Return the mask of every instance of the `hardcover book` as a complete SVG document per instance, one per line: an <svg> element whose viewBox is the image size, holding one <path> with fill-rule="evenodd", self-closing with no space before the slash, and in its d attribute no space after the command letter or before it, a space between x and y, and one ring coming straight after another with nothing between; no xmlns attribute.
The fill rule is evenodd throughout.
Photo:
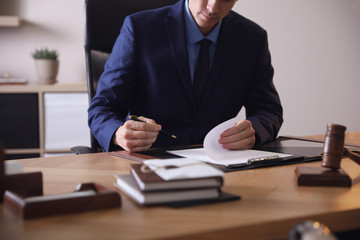
<svg viewBox="0 0 360 240"><path fill-rule="evenodd" d="M158 191L154 191L146 192L141 191L131 174L120 174L116 176L116 181L115 186L117 187L129 197L139 204L142 205L157 205L178 202L190 201L195 200L212 199L216 199L220 197L221 192L219 188L211 188L179 190Z"/></svg>
<svg viewBox="0 0 360 240"><path fill-rule="evenodd" d="M218 188L223 185L223 179L221 175L217 176L210 177L194 178L189 178L170 180L166 181L162 178L154 171L150 170L145 172L141 170L146 165L138 164L131 165L131 173L135 180L141 191L149 191L168 190L185 189L208 188L216 187Z"/></svg>

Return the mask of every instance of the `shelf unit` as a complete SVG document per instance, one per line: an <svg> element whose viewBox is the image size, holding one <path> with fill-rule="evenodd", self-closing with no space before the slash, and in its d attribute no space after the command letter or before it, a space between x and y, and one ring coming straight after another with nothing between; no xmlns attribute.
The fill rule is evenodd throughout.
<svg viewBox="0 0 360 240"><path fill-rule="evenodd" d="M21 21L19 17L17 16L8 16L0 15L0 27L19 27L21 25Z"/></svg>
<svg viewBox="0 0 360 240"><path fill-rule="evenodd" d="M62 84L58 83L51 85L40 85L36 84L18 85L0 85L0 99L4 102L0 102L0 111L2 116L0 122L8 127L2 127L2 134L0 131L0 135L4 134L5 136L0 136L5 139L0 139L5 146L5 152L8 159L43 156L53 153L71 153L70 148L58 149L45 149L45 94L54 93L84 93L85 105L87 105L87 88L86 83ZM32 134L25 134L21 137L23 129L28 130L32 128ZM32 124L32 127L27 128L22 125L21 121L26 124ZM79 111L86 111L86 109L79 109ZM10 140L5 138L10 135ZM89 132L89 136L84 136L90 138L90 130ZM32 138L30 139L24 139L24 137ZM8 144L12 146L7 148L6 148ZM14 109L14 107L19 107L19 109ZM23 110L25 113L21 115ZM12 132L16 132L12 135L11 134ZM38 132L34 134L37 130Z"/></svg>

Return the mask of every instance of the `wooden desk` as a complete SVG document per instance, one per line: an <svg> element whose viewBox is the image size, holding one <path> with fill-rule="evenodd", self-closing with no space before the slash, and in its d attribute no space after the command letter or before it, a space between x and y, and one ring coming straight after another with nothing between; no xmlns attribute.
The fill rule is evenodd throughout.
<svg viewBox="0 0 360 240"><path fill-rule="evenodd" d="M104 239L258 239L285 239L290 229L296 224L305 220L318 220L329 226L332 231L341 231L360 228L360 167L348 159L343 159L342 166L352 178L353 184L352 188L318 187L297 187L294 171L296 165L233 172L225 174L225 181L224 190L242 196L241 200L237 201L177 209L173 209L166 207L140 207L122 194L123 204L121 208L109 210L63 215L24 221L16 217L12 213L0 206L0 239L7 239ZM20 160L27 171L42 171L44 176L44 194L55 194L73 191L78 182L97 182L111 188L116 189L113 185L114 179L113 174L129 172L130 161L111 156L109 153L30 159ZM313 166L319 166L321 162L314 162L300 165Z"/></svg>

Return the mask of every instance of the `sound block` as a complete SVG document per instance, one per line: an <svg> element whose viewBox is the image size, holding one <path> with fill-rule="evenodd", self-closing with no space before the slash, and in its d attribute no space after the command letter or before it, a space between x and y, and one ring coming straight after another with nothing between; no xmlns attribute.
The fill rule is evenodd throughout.
<svg viewBox="0 0 360 240"><path fill-rule="evenodd" d="M347 187L351 187L352 183L351 179L346 172L342 169L336 170L328 169L320 167L298 167L294 170L297 176L297 182L299 186L324 186Z"/></svg>

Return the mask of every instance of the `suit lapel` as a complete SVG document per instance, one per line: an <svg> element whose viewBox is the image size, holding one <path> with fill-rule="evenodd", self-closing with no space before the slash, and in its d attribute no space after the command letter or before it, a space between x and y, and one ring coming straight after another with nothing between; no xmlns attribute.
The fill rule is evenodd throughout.
<svg viewBox="0 0 360 240"><path fill-rule="evenodd" d="M188 54L187 52L186 41L185 25L184 20L184 1L180 1L174 5L170 11L166 20L166 25L168 33L168 36L173 57L186 92L194 108L195 106L195 102L194 98L189 67Z"/></svg>

